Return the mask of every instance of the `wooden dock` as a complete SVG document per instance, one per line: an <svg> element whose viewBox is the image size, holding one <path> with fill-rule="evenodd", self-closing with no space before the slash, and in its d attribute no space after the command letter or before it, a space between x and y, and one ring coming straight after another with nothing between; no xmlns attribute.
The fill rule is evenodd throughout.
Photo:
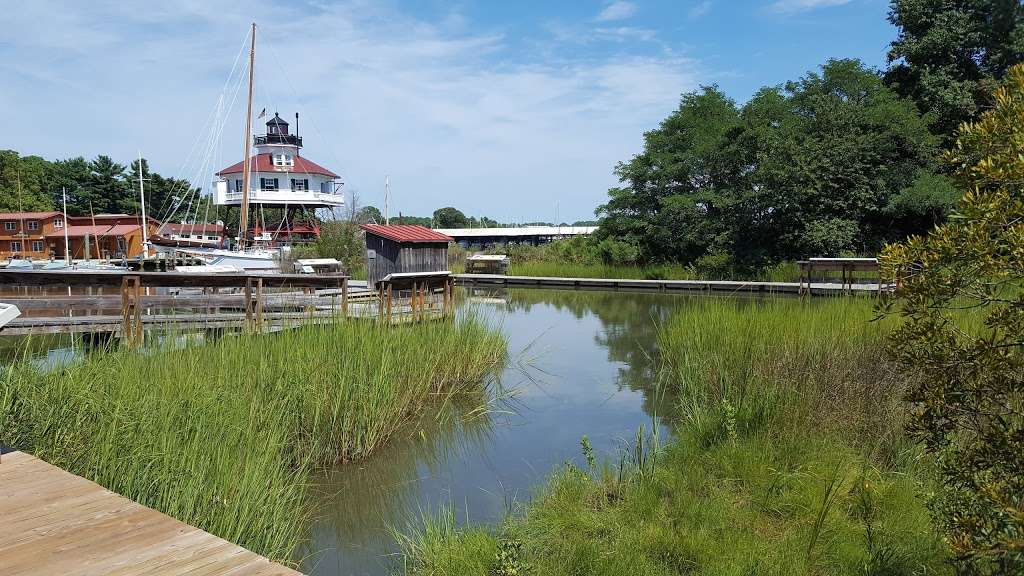
<svg viewBox="0 0 1024 576"><path fill-rule="evenodd" d="M5 576L28 575L162 575L301 576L299 572L278 564L227 541L111 492L92 482L51 465L29 454L13 451L0 457L0 573Z"/></svg>
<svg viewBox="0 0 1024 576"><path fill-rule="evenodd" d="M768 294L814 295L879 294L879 284L833 283L767 282L616 279L544 277L512 276L481 274L455 274L456 285L488 287L563 289L663 293L713 293L722 295L733 294ZM880 291L889 291L893 287L883 284Z"/></svg>

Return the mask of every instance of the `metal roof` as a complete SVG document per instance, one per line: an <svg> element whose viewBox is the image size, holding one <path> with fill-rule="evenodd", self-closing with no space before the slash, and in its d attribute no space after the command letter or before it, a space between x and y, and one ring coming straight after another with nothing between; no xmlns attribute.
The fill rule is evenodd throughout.
<svg viewBox="0 0 1024 576"><path fill-rule="evenodd" d="M54 211L37 211L35 212L8 212L0 213L0 220L18 220L22 219L31 220L42 219L61 214L60 212Z"/></svg>
<svg viewBox="0 0 1024 576"><path fill-rule="evenodd" d="M454 238L423 226L415 225L387 225L365 224L360 227L369 233L385 238L399 242L450 242Z"/></svg>
<svg viewBox="0 0 1024 576"><path fill-rule="evenodd" d="M279 116L279 113L275 112L275 116L266 122L267 125L275 124L280 125L288 126L288 123Z"/></svg>
<svg viewBox="0 0 1024 576"><path fill-rule="evenodd" d="M484 228L435 229L435 231L454 237L502 237L531 236L557 236L586 235L591 233L598 227L592 226L528 226L524 227Z"/></svg>
<svg viewBox="0 0 1024 576"><path fill-rule="evenodd" d="M296 177L306 174L314 174L323 175L333 178L338 178L337 174L301 156L293 156L294 166L274 166L272 156L269 152L251 157L252 167L253 172L268 172L289 173ZM216 173L216 175L221 176L243 172L243 162L240 161Z"/></svg>

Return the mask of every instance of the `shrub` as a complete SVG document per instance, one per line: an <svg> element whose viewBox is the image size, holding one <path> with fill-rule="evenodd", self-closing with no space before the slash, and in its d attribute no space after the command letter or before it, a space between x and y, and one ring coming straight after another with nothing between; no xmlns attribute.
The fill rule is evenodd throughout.
<svg viewBox="0 0 1024 576"><path fill-rule="evenodd" d="M1024 573L1024 330L1024 112L1024 65L1011 68L1004 85L994 93L995 106L974 123L962 125L956 146L947 155L960 185L966 190L955 215L924 237L912 237L905 243L887 247L882 257L887 272L903 283L894 308L904 321L892 338L892 353L909 371L919 376L908 396L917 408L910 429L937 457L942 481L930 504L964 573L993 574Z"/></svg>

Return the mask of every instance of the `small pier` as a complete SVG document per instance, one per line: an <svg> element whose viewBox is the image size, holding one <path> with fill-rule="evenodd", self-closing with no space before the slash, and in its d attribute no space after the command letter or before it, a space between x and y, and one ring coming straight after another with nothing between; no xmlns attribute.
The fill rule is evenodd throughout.
<svg viewBox="0 0 1024 576"><path fill-rule="evenodd" d="M876 283L853 283L847 280L842 283L822 282L776 282L730 281L662 280L579 278L513 276L482 274L455 274L454 278L457 285L472 287L496 287L586 290L660 293L749 294L831 295L854 294L865 294L872 295L891 290L892 286Z"/></svg>
<svg viewBox="0 0 1024 576"><path fill-rule="evenodd" d="M299 572L276 563L234 544L114 493L93 482L65 471L27 453L13 452L0 456L0 564L0 572L8 576L46 574L77 575L172 575L187 574L247 576L302 576Z"/></svg>

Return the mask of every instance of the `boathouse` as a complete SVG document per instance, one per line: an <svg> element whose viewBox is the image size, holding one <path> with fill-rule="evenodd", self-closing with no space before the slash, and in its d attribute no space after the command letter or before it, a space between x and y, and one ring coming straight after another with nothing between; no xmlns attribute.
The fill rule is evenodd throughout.
<svg viewBox="0 0 1024 576"><path fill-rule="evenodd" d="M387 276L394 273L431 272L448 271L448 245L454 238L422 226L412 225L383 225L367 224L360 226L365 232L367 275L367 283L371 288Z"/></svg>

